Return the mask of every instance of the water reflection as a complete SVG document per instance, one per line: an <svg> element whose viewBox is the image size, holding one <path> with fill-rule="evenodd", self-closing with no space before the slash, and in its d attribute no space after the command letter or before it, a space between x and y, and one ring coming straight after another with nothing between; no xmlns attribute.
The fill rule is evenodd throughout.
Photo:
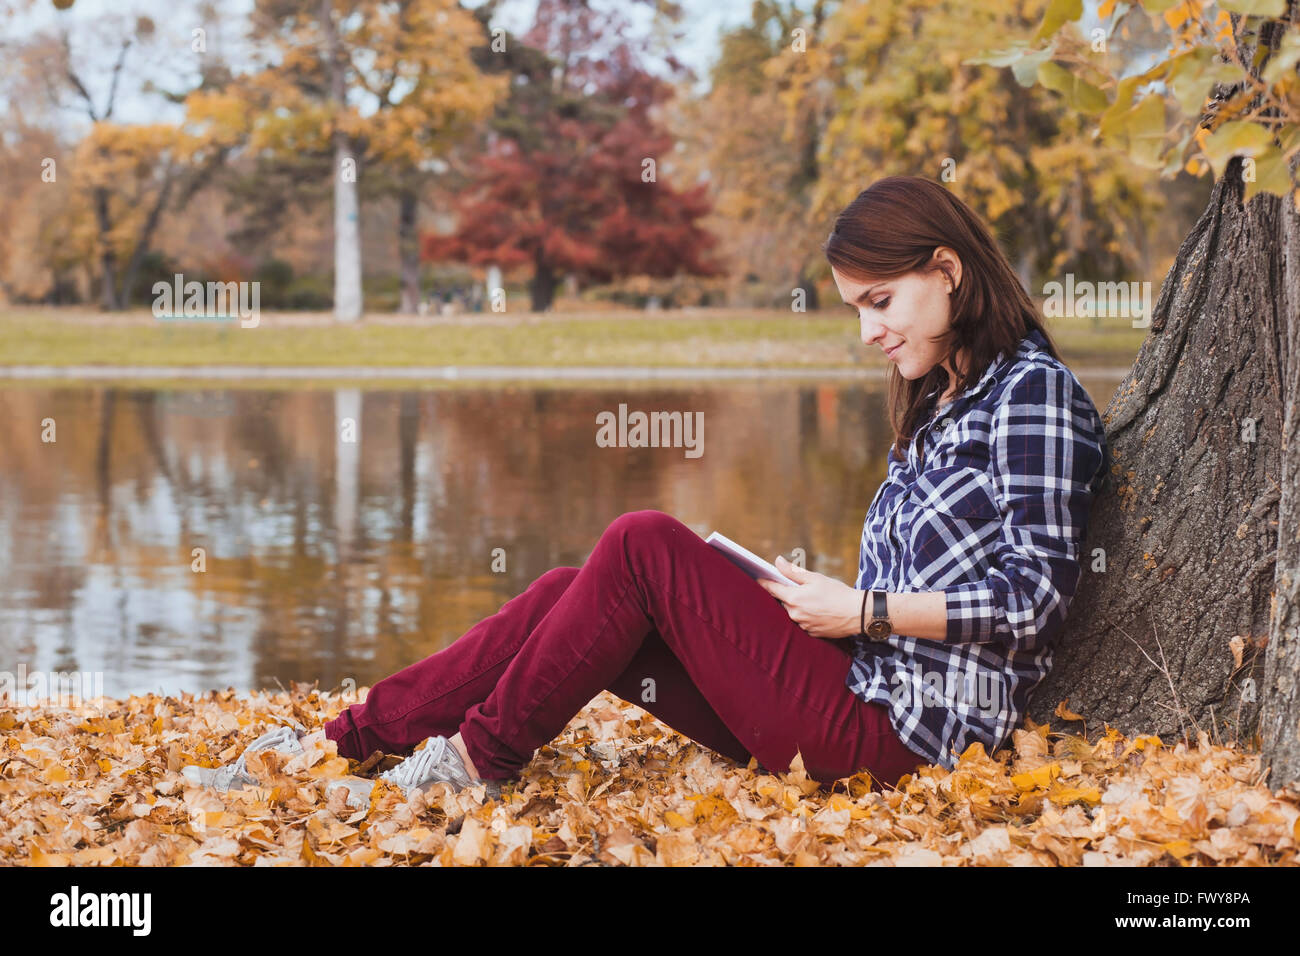
<svg viewBox="0 0 1300 956"><path fill-rule="evenodd" d="M447 644L552 566L581 564L608 522L624 511L653 507L670 512L702 534L717 529L767 557L803 547L810 567L847 580L854 576L862 517L884 474L887 439L883 391L858 385L730 384L715 388L461 388L442 390L166 390L107 387L0 389L0 418L7 436L0 465L0 670L98 671L108 694L259 688L301 679L332 689L348 678L365 685ZM621 401L633 409L703 413L703 456L689 459L681 448L601 448L595 443L597 412L616 411ZM1118 382L1084 380L1100 407ZM43 442L41 422L51 417L57 424L56 442ZM494 548L505 553L504 572L493 572Z"/></svg>

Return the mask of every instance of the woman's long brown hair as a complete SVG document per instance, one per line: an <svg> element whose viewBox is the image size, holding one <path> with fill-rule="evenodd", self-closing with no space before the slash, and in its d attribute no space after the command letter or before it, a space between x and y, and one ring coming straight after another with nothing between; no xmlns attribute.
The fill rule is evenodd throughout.
<svg viewBox="0 0 1300 956"><path fill-rule="evenodd" d="M830 264L843 275L862 282L892 279L910 273L943 269L951 282L953 276L931 256L940 245L953 249L962 264L962 277L951 296L951 325L937 342L960 379L955 391L959 393L973 386L1001 352L1011 358L1029 329L1037 328L1045 338L1048 352L1060 361L1056 347L1040 321L1035 306L991 234L974 212L941 184L920 177L892 176L880 179L863 191L839 214L822 249ZM937 387L943 395L950 382L941 363L912 382L902 377L896 365L889 370L889 416L894 435L893 452L902 459L929 408L926 396ZM955 359L961 348L971 357L965 370Z"/></svg>

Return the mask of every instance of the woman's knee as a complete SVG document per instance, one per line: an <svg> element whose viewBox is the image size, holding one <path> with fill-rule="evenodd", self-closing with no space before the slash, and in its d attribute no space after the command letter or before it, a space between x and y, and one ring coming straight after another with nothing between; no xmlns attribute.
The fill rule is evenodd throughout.
<svg viewBox="0 0 1300 956"><path fill-rule="evenodd" d="M553 604L562 595L579 572L579 567L559 566L547 571L537 577L530 585L525 593L532 594L540 594L546 602Z"/></svg>
<svg viewBox="0 0 1300 956"><path fill-rule="evenodd" d="M606 530L607 534L627 535L634 540L679 533L685 526L677 518L663 511L652 509L643 509L624 513L611 521Z"/></svg>
<svg viewBox="0 0 1300 956"><path fill-rule="evenodd" d="M558 566L545 572L536 579L534 584L545 589L564 590L579 572L580 568L569 566Z"/></svg>

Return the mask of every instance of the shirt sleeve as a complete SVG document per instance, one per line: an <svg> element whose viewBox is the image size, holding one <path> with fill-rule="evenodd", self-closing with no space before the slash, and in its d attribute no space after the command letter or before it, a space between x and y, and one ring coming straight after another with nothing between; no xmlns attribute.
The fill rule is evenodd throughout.
<svg viewBox="0 0 1300 956"><path fill-rule="evenodd" d="M1091 400L1065 368L1036 364L1008 387L1008 394L995 410L990 443L993 476L1003 516L1002 531L994 547L985 580L946 587L947 632L944 643L995 643L1019 651L1036 651L1052 642L1061 630L1080 575L1079 549L1106 458L1106 440L1103 426Z"/></svg>

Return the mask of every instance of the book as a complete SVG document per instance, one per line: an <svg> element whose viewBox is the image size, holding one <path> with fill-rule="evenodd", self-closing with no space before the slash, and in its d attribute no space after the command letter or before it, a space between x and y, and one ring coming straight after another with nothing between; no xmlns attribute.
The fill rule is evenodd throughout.
<svg viewBox="0 0 1300 956"><path fill-rule="evenodd" d="M716 549L753 578L770 580L797 587L798 583L785 576L771 563L761 558L718 532L714 531L709 534L705 542Z"/></svg>

